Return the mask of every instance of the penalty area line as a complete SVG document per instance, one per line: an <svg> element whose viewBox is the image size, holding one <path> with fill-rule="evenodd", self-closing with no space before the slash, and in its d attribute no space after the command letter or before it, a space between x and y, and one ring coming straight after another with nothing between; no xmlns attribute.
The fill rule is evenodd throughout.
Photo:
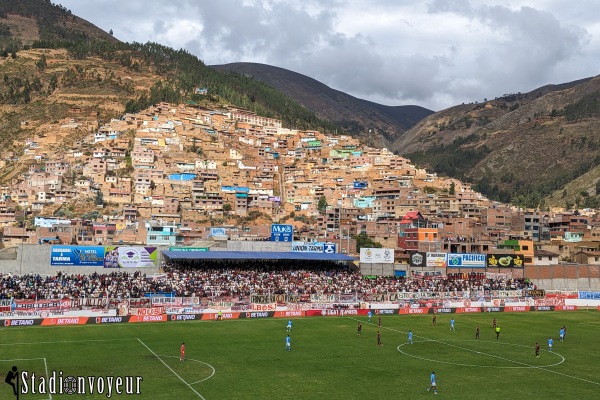
<svg viewBox="0 0 600 400"><path fill-rule="evenodd" d="M204 400L206 399L199 393L187 382L178 374L166 363L149 347L140 339L138 338L136 339L149 351L166 367L180 380L190 389L200 398Z"/></svg>

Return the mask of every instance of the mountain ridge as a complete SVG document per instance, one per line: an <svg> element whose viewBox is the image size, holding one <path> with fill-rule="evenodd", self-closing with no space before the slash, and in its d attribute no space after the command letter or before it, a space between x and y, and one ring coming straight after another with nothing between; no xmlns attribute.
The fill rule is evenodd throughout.
<svg viewBox="0 0 600 400"><path fill-rule="evenodd" d="M368 141L369 129L381 136L379 146L387 145L424 117L434 112L418 105L394 106L388 106L361 99L330 87L308 76L279 67L264 64L239 62L227 64L209 66L217 70L237 73L259 80L291 97L320 117L338 124L344 129L352 133L359 134Z"/></svg>

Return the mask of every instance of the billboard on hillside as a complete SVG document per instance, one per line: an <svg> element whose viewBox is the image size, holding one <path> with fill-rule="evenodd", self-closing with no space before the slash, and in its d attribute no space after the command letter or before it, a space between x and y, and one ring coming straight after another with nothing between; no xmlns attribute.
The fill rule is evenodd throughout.
<svg viewBox="0 0 600 400"><path fill-rule="evenodd" d="M288 242L292 242L293 238L293 226L288 224L271 224L271 241Z"/></svg>

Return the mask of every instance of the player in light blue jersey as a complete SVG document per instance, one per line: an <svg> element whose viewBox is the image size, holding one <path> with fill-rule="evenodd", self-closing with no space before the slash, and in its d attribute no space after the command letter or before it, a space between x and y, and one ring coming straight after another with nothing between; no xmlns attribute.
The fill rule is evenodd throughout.
<svg viewBox="0 0 600 400"><path fill-rule="evenodd" d="M292 319L288 320L287 327L287 332L291 332L292 328L292 320L290 320Z"/></svg>
<svg viewBox="0 0 600 400"><path fill-rule="evenodd" d="M450 321L450 329L451 331L455 331L455 325L454 327L455 321L453 317Z"/></svg>
<svg viewBox="0 0 600 400"><path fill-rule="evenodd" d="M289 333L286 338L286 343L285 350L287 351L291 351L291 339Z"/></svg>
<svg viewBox="0 0 600 400"><path fill-rule="evenodd" d="M559 338L560 342L563 342L564 340L564 330L562 327L559 332Z"/></svg>
<svg viewBox="0 0 600 400"><path fill-rule="evenodd" d="M549 337L547 342L548 344L548 349L551 353L552 351L553 343L553 339L550 337Z"/></svg>
<svg viewBox="0 0 600 400"><path fill-rule="evenodd" d="M370 309L368 312L368 320L369 324L371 322L372 312Z"/></svg>
<svg viewBox="0 0 600 400"><path fill-rule="evenodd" d="M408 335L408 343L412 345L413 343L413 334L411 330L409 330Z"/></svg>
<svg viewBox="0 0 600 400"><path fill-rule="evenodd" d="M426 390L429 392L432 388L435 394L437 394L437 387L436 382L435 373L433 370L430 376L430 387Z"/></svg>

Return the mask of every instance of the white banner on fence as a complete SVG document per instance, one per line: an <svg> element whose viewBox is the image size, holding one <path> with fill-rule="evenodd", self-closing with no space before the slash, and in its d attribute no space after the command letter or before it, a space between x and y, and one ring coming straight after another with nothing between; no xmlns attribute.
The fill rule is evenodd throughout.
<svg viewBox="0 0 600 400"><path fill-rule="evenodd" d="M360 263L375 263L377 264L382 263L394 263L394 250L389 248L360 248Z"/></svg>
<svg viewBox="0 0 600 400"><path fill-rule="evenodd" d="M445 267L447 266L447 262L446 253L427 252L426 255L426 266L429 267Z"/></svg>

